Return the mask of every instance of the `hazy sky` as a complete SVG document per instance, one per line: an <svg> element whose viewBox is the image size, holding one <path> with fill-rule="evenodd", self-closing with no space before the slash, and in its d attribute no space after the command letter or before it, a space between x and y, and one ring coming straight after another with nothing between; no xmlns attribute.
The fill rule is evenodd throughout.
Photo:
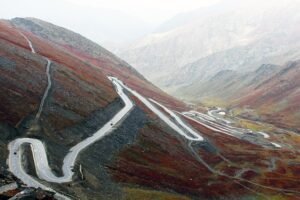
<svg viewBox="0 0 300 200"><path fill-rule="evenodd" d="M198 8L213 5L219 2L233 3L233 5L251 3L255 5L250 9L254 9L264 4L274 4L287 1L289 0L3 0L0 7L0 18L10 19L16 17L33 17L41 19L72 30L85 36L112 50L117 47L128 44L155 30L160 24L180 13L198 9Z"/></svg>
<svg viewBox="0 0 300 200"><path fill-rule="evenodd" d="M10 19L16 17L34 17L65 27L81 34L99 43L105 47L113 48L131 42L140 38L153 30L162 23L179 13L196 9L200 7L212 5L220 0L3 0L0 7L0 18Z"/></svg>
<svg viewBox="0 0 300 200"><path fill-rule="evenodd" d="M108 0L110 1L104 0L65 0L71 3L88 6L93 6L114 9L116 9L129 14L139 17L144 20L150 22L160 22L166 20L171 17L181 12L185 12L191 10L204 6L213 5L218 0Z"/></svg>
<svg viewBox="0 0 300 200"><path fill-rule="evenodd" d="M0 18L9 18L19 16L32 16L36 17L43 18L51 13L52 9L57 6L61 7L67 11L69 7L81 6L82 10L81 14L85 14L85 12L89 12L89 9L104 8L121 11L123 13L137 17L147 22L154 23L158 23L168 19L178 13L187 11L195 9L203 6L212 5L219 0L6 0L6 3L2 2L0 9ZM51 14L55 14L55 11Z"/></svg>

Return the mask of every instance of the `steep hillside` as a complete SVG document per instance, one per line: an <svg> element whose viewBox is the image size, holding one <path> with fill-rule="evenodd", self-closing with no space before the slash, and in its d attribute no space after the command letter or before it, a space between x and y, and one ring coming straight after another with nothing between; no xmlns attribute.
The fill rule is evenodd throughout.
<svg viewBox="0 0 300 200"><path fill-rule="evenodd" d="M55 199L101 199L108 200L129 199L225 199L259 199L263 196L282 199L294 199L299 197L299 161L300 157L299 146L300 137L294 133L274 128L263 134L256 131L251 132L235 124L228 124L218 117L192 112L182 112L190 109L185 104L169 96L151 84L124 62L102 48L74 33L50 24L33 19L20 19L11 21L0 20L0 151L0 165L8 169L28 186L38 187L55 192ZM5 190L9 192L6 185L0 185L0 193Z"/></svg>
<svg viewBox="0 0 300 200"><path fill-rule="evenodd" d="M169 96L153 85L149 82L133 68L124 61L120 59L102 47L86 38L83 37L78 34L58 26L37 19L29 18L17 18L12 20L12 23L16 26L23 28L27 31L32 33L39 37L51 42L69 54L71 54L77 58L92 65L96 67L101 66L102 72L106 75L116 75L123 80L127 80L131 86L144 94L145 93L149 95L154 92L161 96L162 99L167 98L171 102L178 105L176 106L183 106L183 105ZM41 53L46 55L49 53L41 49ZM143 86L143 90L139 89Z"/></svg>
<svg viewBox="0 0 300 200"><path fill-rule="evenodd" d="M43 130L44 137L57 142L64 138L64 144L69 144L80 140L86 133L80 130L73 131L67 135L68 129L72 127L76 129L76 124L85 123L86 118L92 118L100 112L99 118L108 118L103 112L104 108L110 105L117 108L120 103L117 95L112 87L110 82L99 69L94 68L87 64L46 43L36 39L35 48L44 50L53 61L50 71L52 82L52 86L49 97L45 101L44 115L40 117L45 120L41 120L39 125L33 124L36 113L39 108L42 96L47 85L46 67L47 61L41 56L24 50L24 48L29 48L27 42L17 30L7 22L1 20L1 60L1 112L2 129L11 132L11 134L3 134L4 139L18 136L31 135L38 137ZM37 128L31 129L32 125Z"/></svg>
<svg viewBox="0 0 300 200"><path fill-rule="evenodd" d="M171 20L164 25L156 32L146 37L123 51L120 55L123 58L156 84L172 94L176 94L178 87L184 86L212 78L215 75L221 70L253 71L262 64L268 63L281 64L291 60L299 59L300 55L299 48L300 30L298 25L300 19L298 14L300 9L299 1L295 0L290 0L283 2L273 0L264 2L258 1L251 1L246 2L242 1L231 0L222 2L216 5L180 15Z"/></svg>

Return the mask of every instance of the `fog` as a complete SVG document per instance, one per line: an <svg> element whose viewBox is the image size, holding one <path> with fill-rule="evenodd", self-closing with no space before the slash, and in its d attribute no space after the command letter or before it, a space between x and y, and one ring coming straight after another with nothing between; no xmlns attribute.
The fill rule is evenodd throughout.
<svg viewBox="0 0 300 200"><path fill-rule="evenodd" d="M207 6L217 2L209 0L166 0L162 1L156 0L148 0L144 1L134 0L52 0L25 0L8 0L0 6L0 18L8 19L16 17L33 17L48 21L55 24L71 29L109 48L112 48L124 45L138 39L148 33L154 30L161 23L179 13L191 10L203 6Z"/></svg>
<svg viewBox="0 0 300 200"><path fill-rule="evenodd" d="M16 17L33 17L48 21L61 26L68 28L85 36L97 42L111 50L128 44L156 30L161 24L180 13L192 11L202 7L206 7L214 5L218 3L221 4L233 5L242 4L251 6L252 9L265 5L281 4L287 1L273 0L258 1L256 0L246 0L241 1L233 0L147 0L140 1L140 0L63 0L25 0L8 0L1 4L0 11L0 18L10 19Z"/></svg>

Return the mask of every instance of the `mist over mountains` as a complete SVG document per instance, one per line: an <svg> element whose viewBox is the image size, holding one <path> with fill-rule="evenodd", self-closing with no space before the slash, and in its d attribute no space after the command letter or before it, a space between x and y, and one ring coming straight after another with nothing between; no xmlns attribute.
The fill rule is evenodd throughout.
<svg viewBox="0 0 300 200"><path fill-rule="evenodd" d="M192 12L180 14L162 25L153 33L133 44L130 47L119 54L123 58L131 64L154 83L175 95L178 90L182 87L208 80L222 70L232 70L242 72L246 72L253 71L258 68L263 64L282 64L299 58L300 34L300 29L298 25L300 21L299 11L300 9L299 1L291 0L286 2L270 1L261 2L257 1L246 2L236 1L222 1L214 6L202 8Z"/></svg>

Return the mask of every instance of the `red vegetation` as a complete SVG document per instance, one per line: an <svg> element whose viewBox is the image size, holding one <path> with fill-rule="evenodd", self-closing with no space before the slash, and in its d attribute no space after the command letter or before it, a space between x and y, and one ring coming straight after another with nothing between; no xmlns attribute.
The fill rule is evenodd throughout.
<svg viewBox="0 0 300 200"><path fill-rule="evenodd" d="M1 76L0 82L3 87L0 88L1 92L0 97L2 106L0 110L0 120L15 126L27 116L31 114L35 114L38 108L45 89L47 87L46 60L39 55L42 55L52 60L51 69L52 89L50 92L50 107L46 107L46 117L51 127L55 127L55 130L59 130L77 123L87 117L94 111L104 108L116 98L118 97L110 81L103 74L99 68L90 65L62 50L58 46L37 38L30 33L23 32L32 42L37 54L32 54L29 48L27 41L21 35L16 28L11 26L7 21L0 21L0 37L1 49L0 56L5 59L2 63L9 62L10 66L0 68ZM57 117L59 113L56 109L67 110L77 117L72 119L63 115Z"/></svg>
<svg viewBox="0 0 300 200"><path fill-rule="evenodd" d="M24 117L37 110L42 95L47 83L45 71L46 62L39 55L50 58L54 63L51 71L53 82L50 101L45 117L52 126L57 130L79 123L94 111L105 107L117 97L116 93L111 83L106 76L111 75L118 77L126 84L146 97L150 97L170 108L179 111L185 110L186 106L163 92L148 82L135 71L121 62L104 57L96 58L71 47L52 43L44 40L30 33L23 32L30 38L39 56L32 54L25 39L19 34L17 30L5 21L0 21L0 55L15 63L15 70L0 68L1 77L0 83L6 86L0 88L0 99L3 106L0 110L0 121L8 121L14 126ZM137 141L120 151L114 164L109 167L113 178L118 182L126 184L139 185L161 190L173 190L187 195L210 198L234 195L239 196L250 193L239 185L231 178L213 173L197 160L185 140L162 122L138 100L132 96L135 103L147 113L149 118L147 125L140 130ZM288 160L300 157L299 153L295 153L288 150L277 151L264 148L219 132L215 132L189 119L184 119L215 146L223 156L227 158L231 163L224 161L217 153L209 152L200 147L196 153L215 170L233 176L240 170L244 168L258 169L244 172L242 178L261 184L269 186L300 190L299 173L299 165L289 165ZM241 101L241 105L261 106L265 103L274 106L285 95L295 110L299 108L299 93L287 94L279 85L283 77L287 80L293 75L293 80L299 80L293 68L272 81L267 82ZM270 171L268 163L273 156L285 162L277 162L274 170ZM278 118L281 122L290 108L280 110ZM54 108L69 111L67 116L58 116L58 112ZM285 84L289 89L299 87L300 81L293 83ZM274 194L274 191L265 190L267 194ZM269 88L275 86L274 90L270 92ZM267 119L275 119L274 116Z"/></svg>
<svg viewBox="0 0 300 200"><path fill-rule="evenodd" d="M89 54L85 53L66 45L62 45L68 52L72 52L75 56L94 66L99 67L105 75L110 76L116 76L125 83L131 88L137 91L146 97L150 97L159 101L167 105L180 110L183 110L187 107L181 102L168 95L150 83L134 70L123 63L117 63L108 58L96 58Z"/></svg>
<svg viewBox="0 0 300 200"><path fill-rule="evenodd" d="M289 128L294 128L300 132L300 123L299 119L300 105L300 61L296 61L287 64L276 74L272 77L271 77L256 88L248 88L247 95L241 99L237 102L239 106L249 106L258 110L265 117L267 121L280 127Z"/></svg>
<svg viewBox="0 0 300 200"><path fill-rule="evenodd" d="M16 48L11 47L8 43L0 39L0 56L4 66L0 66L0 75L1 73L0 82L0 99L1 103L0 114L0 121L5 121L13 126L17 125L19 121L23 119L23 117L31 113L34 113L38 108L40 101L40 99L47 84L45 72L45 61L33 56L29 53L23 52ZM28 57L32 57L34 59L27 59L24 55Z"/></svg>
<svg viewBox="0 0 300 200"><path fill-rule="evenodd" d="M228 194L234 191L242 193L242 192L235 183L231 182L225 177L218 177L213 174L192 156L185 142L179 137L177 137L170 132L166 132L166 127L161 127L154 124L147 124L149 125L141 130L139 136L138 141L134 144L123 150L118 156L118 160L114 166L110 166L113 175L116 180L121 182L147 186L155 189L166 188L174 190L181 193L198 196L210 197L211 198ZM207 162L212 163L217 161L214 155L210 154L205 155L201 154Z"/></svg>

